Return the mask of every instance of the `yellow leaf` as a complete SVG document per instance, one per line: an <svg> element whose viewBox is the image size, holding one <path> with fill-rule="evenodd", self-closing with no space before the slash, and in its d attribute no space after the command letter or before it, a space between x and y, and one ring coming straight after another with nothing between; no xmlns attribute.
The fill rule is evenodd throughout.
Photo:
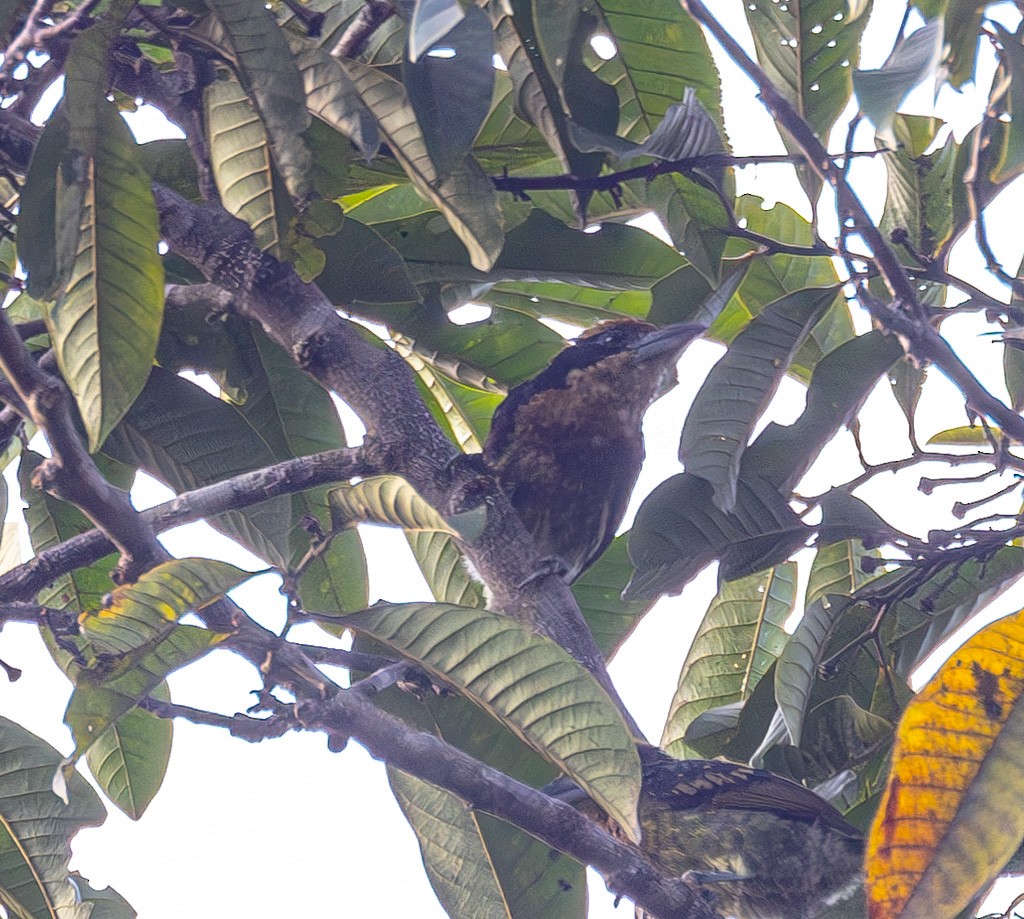
<svg viewBox="0 0 1024 919"><path fill-rule="evenodd" d="M1023 610L987 626L956 651L907 708L898 729L890 777L869 836L866 879L870 919L943 919L957 916L998 874L1024 837L1024 812L1019 803L1024 790L1024 705L1018 704L1024 691L1024 614Z"/></svg>

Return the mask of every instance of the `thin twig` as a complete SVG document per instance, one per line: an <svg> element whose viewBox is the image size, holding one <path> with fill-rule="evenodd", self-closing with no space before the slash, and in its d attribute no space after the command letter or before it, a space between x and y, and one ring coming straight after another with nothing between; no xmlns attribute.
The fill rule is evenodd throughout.
<svg viewBox="0 0 1024 919"><path fill-rule="evenodd" d="M394 5L386 0L364 0L364 6L331 50L331 55L337 59L353 58L360 54L368 41L381 26L397 12Z"/></svg>

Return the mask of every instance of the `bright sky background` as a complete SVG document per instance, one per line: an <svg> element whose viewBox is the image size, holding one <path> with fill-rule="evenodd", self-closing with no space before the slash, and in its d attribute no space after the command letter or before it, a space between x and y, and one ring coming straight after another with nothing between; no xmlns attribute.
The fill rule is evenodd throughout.
<svg viewBox="0 0 1024 919"><path fill-rule="evenodd" d="M415 840L389 793L382 769L354 742L341 755L328 753L323 736L307 734L251 745L231 738L222 731L176 722L173 752L165 785L141 820L134 823L112 808L103 827L78 834L72 865L98 887L111 884L147 919L177 919L181 916L354 915L440 919L445 916L426 881ZM661 600L612 664L611 671L625 701L651 739L658 739L686 649L715 589L713 572L704 572L680 597ZM18 683L0 682L0 710L67 753L74 746L61 719L70 690L31 627L12 625L0 635L0 657L24 671ZM629 514L659 481L680 470L675 450L686 409L722 348L702 340L690 346L682 362L680 386L650 409L645 424L648 457ZM248 707L260 679L239 657L219 652L170 677L174 701L231 713ZM920 467L899 477L887 476L860 491L893 525L916 535L954 522L935 508L965 495L962 485L927 499L913 489L922 474L942 474L943 466L927 472ZM784 152L772 120L754 98L752 85L720 55L728 136L737 155ZM363 527L369 557L371 600L410 601L430 596L399 532ZM909 449L902 415L883 383L867 403L863 436L866 455L872 463L905 455ZM976 317L956 318L942 328L991 391L1005 398L998 355ZM162 541L174 555L211 555L252 569L263 565L203 524L166 533ZM1004 266L1016 268L1024 241L1018 229L1022 197L1019 183L989 208L990 238ZM922 444L934 431L965 422L962 398L944 378L933 372L917 416ZM808 210L788 166L758 166L738 171L738 189ZM819 464L800 488L802 494L819 494L833 481L859 474L850 434L844 431L825 449ZM979 118L993 57L983 43L982 91L943 92L937 107L960 139ZM232 594L262 624L280 629L284 604L274 579L261 576ZM880 2L864 40L862 66L872 69L883 62L904 5ZM989 278L969 239L958 247L952 270L1003 300L1007 293ZM879 215L885 197L882 162L858 162L858 185L872 214ZM786 380L764 420L791 422L803 407L803 388ZM616 909L600 881L592 886L592 918L631 916L628 903ZM739 1L715 2L715 13L751 48ZM127 118L140 141L166 135L167 126L148 112ZM993 603L986 621L1024 606L1024 588L1017 588ZM171 496L151 481L136 489L137 506L149 506ZM917 91L902 110L931 114L930 91ZM990 904L1001 911L1022 884L1006 881ZM307 625L294 637L327 644L331 637ZM862 126L855 148L871 149L871 128ZM1019 18L1009 2L1001 19L1012 28Z"/></svg>

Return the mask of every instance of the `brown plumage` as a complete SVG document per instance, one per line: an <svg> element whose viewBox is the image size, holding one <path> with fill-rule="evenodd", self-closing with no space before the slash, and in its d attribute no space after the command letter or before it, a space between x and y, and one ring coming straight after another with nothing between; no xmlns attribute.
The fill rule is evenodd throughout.
<svg viewBox="0 0 1024 919"><path fill-rule="evenodd" d="M482 455L532 535L540 553L559 565L567 581L573 581L606 549L622 519L645 454L640 423L649 405L675 382L674 367L685 346L705 330L701 325L679 324L660 329L643 321L623 319L597 325L560 352L543 372L512 389L496 411Z"/></svg>

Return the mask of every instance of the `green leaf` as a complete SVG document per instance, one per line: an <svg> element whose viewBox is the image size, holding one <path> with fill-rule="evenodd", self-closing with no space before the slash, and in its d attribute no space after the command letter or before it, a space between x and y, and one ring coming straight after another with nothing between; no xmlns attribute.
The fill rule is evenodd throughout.
<svg viewBox="0 0 1024 919"><path fill-rule="evenodd" d="M131 819L138 821L161 787L170 758L174 724L170 719L162 718L142 709L134 708L104 731L86 753L86 760L90 770L107 798ZM169 690L161 683L151 693L154 697L169 700Z"/></svg>
<svg viewBox="0 0 1024 919"><path fill-rule="evenodd" d="M430 54L413 58L412 49L415 38L415 19L410 31L410 59L402 63L402 78L431 159L438 173L444 175L464 161L483 122L489 112L494 82L493 39L490 22L483 10L471 6L464 14L455 2L461 20L444 35L443 48L453 53L440 56ZM417 5L417 13L422 6L422 2Z"/></svg>
<svg viewBox="0 0 1024 919"><path fill-rule="evenodd" d="M464 20L469 13L463 10L457 0L417 0L409 24L409 61L416 64L422 55L443 39L452 39L452 33Z"/></svg>
<svg viewBox="0 0 1024 919"><path fill-rule="evenodd" d="M98 655L123 655L149 649L168 635L186 612L201 610L250 577L251 573L217 560L200 558L171 559L143 573L135 583L119 586L108 596L100 609L84 613L78 621L83 634Z"/></svg>
<svg viewBox="0 0 1024 919"><path fill-rule="evenodd" d="M599 66L596 72L617 87L622 103L619 134L635 141L641 141L657 127L669 104L682 99L685 87L694 87L701 102L721 129L722 125L720 77L703 31L695 20L684 11L676 0L653 0L640 4L624 0L599 0L598 6L618 49L616 56Z"/></svg>
<svg viewBox="0 0 1024 919"><path fill-rule="evenodd" d="M572 584L572 590L583 615L599 647L607 660L611 659L653 605L654 598L630 601L622 600L622 594L634 571L627 552L628 534L622 534L614 539L606 551Z"/></svg>
<svg viewBox="0 0 1024 919"><path fill-rule="evenodd" d="M741 469L755 470L783 493L789 493L803 477L825 446L842 426L852 422L882 374L903 355L903 349L896 337L873 330L843 344L825 356L816 366L808 389L804 411L792 425L770 423L745 452Z"/></svg>
<svg viewBox="0 0 1024 919"><path fill-rule="evenodd" d="M660 592L677 592L715 558L721 558L720 576L727 580L738 578L783 561L809 537L810 529L804 525L777 491L758 478L739 479L736 506L733 513L725 514L712 503L712 486L702 478L684 472L670 478L654 489L641 506L629 535L629 555L636 571L623 594L626 599L648 597Z"/></svg>
<svg viewBox="0 0 1024 919"><path fill-rule="evenodd" d="M278 460L264 438L256 432L237 408L157 366L132 409L108 439L105 450L123 462L140 466L179 493L187 491L271 464ZM210 520L211 525L244 544L260 557L284 567L289 557L289 498L277 496L245 510L228 512Z"/></svg>
<svg viewBox="0 0 1024 919"><path fill-rule="evenodd" d="M897 109L912 89L934 75L940 61L943 47L943 27L941 22L933 21L901 39L880 69L871 71L856 71L853 75L853 83L862 112L876 127L878 134L888 142L893 141L892 124Z"/></svg>
<svg viewBox="0 0 1024 919"><path fill-rule="evenodd" d="M381 475L364 479L357 484L334 489L329 496L333 528L339 530L360 522L374 522L398 526L411 530L435 531L471 540L482 532L486 513L468 512L446 519L434 508L404 479L395 475Z"/></svg>
<svg viewBox="0 0 1024 919"><path fill-rule="evenodd" d="M557 644L505 617L488 611L441 604L410 604L378 605L374 608L333 620L368 635L421 665L434 677L454 687L512 730L537 752L571 776L634 840L640 836L635 814L640 787L640 762L623 716L592 676Z"/></svg>
<svg viewBox="0 0 1024 919"><path fill-rule="evenodd" d="M253 102L266 130L274 163L293 199L301 202L308 195L312 158L302 136L310 122L303 82L284 35L267 8L241 0L208 0L208 6L216 13L227 32L237 57L239 81Z"/></svg>
<svg viewBox="0 0 1024 919"><path fill-rule="evenodd" d="M937 119L919 116L897 115L893 122L893 130L899 147L885 158L888 179L886 204L879 226L888 238L895 232L904 233L913 250L927 259L937 253L952 235L954 170L956 165L957 143L951 135L941 149L926 155L924 151L939 126Z"/></svg>
<svg viewBox="0 0 1024 919"><path fill-rule="evenodd" d="M1024 572L1024 550L1017 546L1002 546L989 559L970 559L960 565L944 566L922 583L904 589L890 613L895 623L890 641L895 671L907 680L916 666L962 625L967 622L1015 583ZM886 591L908 573L902 569L877 579L859 592L858 598Z"/></svg>
<svg viewBox="0 0 1024 919"><path fill-rule="evenodd" d="M327 256L324 270L315 278L315 282L332 303L347 306L353 303L399 303L419 300L419 294L411 279L408 267L397 249L383 238L377 231L351 216L347 216L339 231L316 241L316 245Z"/></svg>
<svg viewBox="0 0 1024 919"><path fill-rule="evenodd" d="M416 188L442 212L452 229L465 246L473 265L484 272L492 267L502 248L504 236L502 216L494 187L475 161L469 157L446 174L440 175L431 161L424 138L403 85L385 74L356 61L342 61L342 68L354 83L362 99L376 118L382 135Z"/></svg>
<svg viewBox="0 0 1024 919"><path fill-rule="evenodd" d="M712 484L714 505L727 514L735 505L740 463L755 425L777 389L796 350L808 331L835 298L835 288L800 290L771 304L732 342L727 353L713 368L699 391L683 427L679 455L689 473L701 477Z"/></svg>
<svg viewBox="0 0 1024 919"><path fill-rule="evenodd" d="M104 10L103 15L75 38L66 62L65 108L69 119L69 144L73 150L88 157L97 157L108 123L104 112L109 108L106 99L110 86L108 55L112 44L123 22L134 5L134 0L115 0Z"/></svg>
<svg viewBox="0 0 1024 919"><path fill-rule="evenodd" d="M428 878L440 901L450 916L473 916L482 919L508 919L509 914L486 849L481 840L480 817L484 815L449 792L388 766L388 779L399 805L416 834Z"/></svg>
<svg viewBox="0 0 1024 919"><path fill-rule="evenodd" d="M446 793L439 794L430 786L410 779L394 791L417 835L431 882L451 915L466 914L459 904L474 896L471 882L475 880L492 890L497 888L504 903L506 919L561 919L585 914L587 892L583 866L513 826L465 805ZM417 729L435 734L480 760L535 788L554 778L557 771L506 728L464 697L448 694L415 700L408 694L388 689L373 700ZM483 858L490 867L490 880L480 876L470 866ZM452 805L458 803L462 817L441 828L436 821L456 817ZM380 647L357 634L355 647L373 649ZM463 857L471 864L461 866ZM453 864L461 869L453 873Z"/></svg>
<svg viewBox="0 0 1024 919"><path fill-rule="evenodd" d="M73 759L80 757L112 726L159 686L170 673L196 660L214 648L226 637L198 627L180 624L141 659L123 672L105 675L102 669L95 671L84 670L79 673L75 688L65 714L65 722L71 730L76 744Z"/></svg>
<svg viewBox="0 0 1024 919"><path fill-rule="evenodd" d="M481 608L485 606L483 586L469 574L466 561L453 539L445 533L425 530L406 530L406 538L436 601Z"/></svg>
<svg viewBox="0 0 1024 919"><path fill-rule="evenodd" d="M54 777L63 761L60 752L12 721L0 718L0 815L0 901L11 916L20 919L60 916L65 919L88 919L90 909L77 903L68 868L73 837L83 828L100 825L106 816L98 797L86 780L76 771L71 771L66 780L67 805L54 792Z"/></svg>
<svg viewBox="0 0 1024 919"><path fill-rule="evenodd" d="M66 287L46 320L62 375L74 395L89 438L90 450L97 450L140 393L152 368L163 311L163 264L158 252L159 226L149 178L138 161L136 145L114 106L104 102L97 112L101 130L95 157L86 161L76 256Z"/></svg>
<svg viewBox="0 0 1024 919"><path fill-rule="evenodd" d="M1001 58L1009 73L1010 80L1004 104L1010 120L1001 137L1001 143L990 171L990 179L997 184L1007 182L1024 170L1024 46L1018 38L994 21L991 26L997 36L1003 52Z"/></svg>
<svg viewBox="0 0 1024 919"><path fill-rule="evenodd" d="M860 561L866 553L850 541L841 541L823 547L816 553L810 574L804 614L780 655L775 674L775 696L792 743L799 746L812 692L819 677L818 666L823 658L835 624L850 604L848 597L870 577L861 569Z"/></svg>
<svg viewBox="0 0 1024 919"><path fill-rule="evenodd" d="M25 518L33 551L37 554L54 547L74 536L92 529L94 525L77 508L33 487L31 481L33 474L45 458L27 449L22 455L18 475L21 494L26 502ZM117 565L117 553L111 553L90 566L77 568L69 574L61 575L37 595L39 604L77 614L86 609L101 606L102 599L114 586L110 573Z"/></svg>
<svg viewBox="0 0 1024 919"><path fill-rule="evenodd" d="M796 596L796 564L788 562L770 571L723 584L704 617L686 657L662 736L661 745L671 755L684 759L700 755L685 742L686 731L700 713L720 706L746 701L773 662L777 659L787 639L783 626L794 608Z"/></svg>
<svg viewBox="0 0 1024 919"><path fill-rule="evenodd" d="M560 66L544 59L545 30L542 26L543 12L527 0L505 3L500 0L488 0L486 8L493 24L496 49L506 66L514 88L514 111L517 116L535 127L543 137L565 173L584 178L592 178L600 173L604 160L604 154L581 153L573 144L568 130L567 106L575 119L592 129L614 134L618 118L617 93L582 66L578 58L584 36L578 30L572 41L563 36L561 44L566 50L566 62ZM574 216L581 224L585 222L586 203L590 194L570 191L568 195ZM588 94L601 105L595 107L587 106L577 97ZM573 110L569 97L575 88L579 110ZM559 81L558 72L562 72L563 80ZM602 89L612 90L609 96Z"/></svg>
<svg viewBox="0 0 1024 919"><path fill-rule="evenodd" d="M852 91L851 74L859 60L860 39L869 17L870 2L857 18L850 20L848 0L802 0L798 3L763 2L744 4L744 10L754 38L758 61L775 87L821 138L827 140L829 132L849 101ZM812 202L816 201L821 182L808 170L800 170L800 178ZM791 140L784 130L782 134L788 150L796 152Z"/></svg>
<svg viewBox="0 0 1024 919"><path fill-rule="evenodd" d="M278 216L274 199L269 146L266 130L241 84L234 80L215 80L204 89L204 108L211 167L221 200L226 210L248 224L260 249L275 255L279 254Z"/></svg>
<svg viewBox="0 0 1024 919"><path fill-rule="evenodd" d="M20 195L17 223L17 237L20 250L19 256L27 275L27 292L35 298L47 300L56 295L65 280L59 277L56 252L57 175L68 154L68 124L63 107L59 107L45 125L34 150Z"/></svg>
<svg viewBox="0 0 1024 919"><path fill-rule="evenodd" d="M380 136L375 119L363 102L356 88L336 59L322 49L296 35L291 35L288 39L290 48L295 56L295 62L302 75L306 97L306 105L310 113L351 140L367 160L371 160L379 148Z"/></svg>

